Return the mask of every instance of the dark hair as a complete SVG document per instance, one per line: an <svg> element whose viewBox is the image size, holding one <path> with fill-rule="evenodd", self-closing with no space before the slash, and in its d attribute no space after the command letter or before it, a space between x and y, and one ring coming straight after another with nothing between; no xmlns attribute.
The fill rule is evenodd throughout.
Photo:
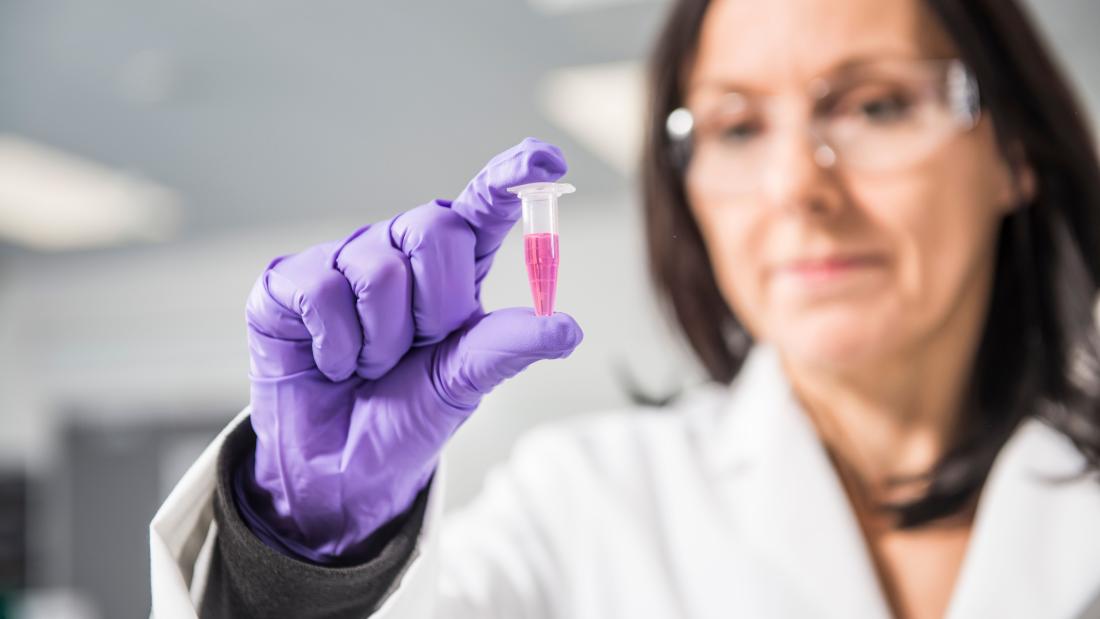
<svg viewBox="0 0 1100 619"><path fill-rule="evenodd" d="M1087 470L1100 470L1100 350L1093 309L1100 280L1100 167L1086 116L1029 18L1015 0L924 0L957 45L962 61L973 71L980 88L983 110L992 116L999 146L1010 162L1028 162L1035 172L1037 187L1032 200L1004 218L999 231L992 298L972 376L965 413L954 443L927 475L927 492L910 503L886 506L898 514L900 527L913 527L956 514L976 497L998 453L1021 420L1034 415L1067 436L1087 459ZM651 274L658 293L712 380L728 384L738 373L753 341L721 296L699 229L690 213L682 180L665 127L666 115L683 104L681 91L708 4L706 0L678 0L672 7L650 62L650 99L642 170L644 213Z"/></svg>

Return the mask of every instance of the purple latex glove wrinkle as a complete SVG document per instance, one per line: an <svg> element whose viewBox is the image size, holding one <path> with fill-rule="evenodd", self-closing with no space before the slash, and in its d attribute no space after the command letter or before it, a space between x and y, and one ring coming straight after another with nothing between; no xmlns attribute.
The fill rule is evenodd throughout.
<svg viewBox="0 0 1100 619"><path fill-rule="evenodd" d="M485 312L480 304L480 285L502 240L520 216L520 201L504 188L525 183L557 180L567 168L558 148L530 138L492 159L453 202L437 200L360 230L342 242L324 244L272 262L253 288L246 311L251 359L251 421L258 438L254 462L237 473L235 491L240 512L252 530L273 548L322 564L342 563L357 557L369 535L408 507L431 477L444 444L491 389L537 360L567 357L583 338L579 326L565 313L540 319L528 307Z"/></svg>

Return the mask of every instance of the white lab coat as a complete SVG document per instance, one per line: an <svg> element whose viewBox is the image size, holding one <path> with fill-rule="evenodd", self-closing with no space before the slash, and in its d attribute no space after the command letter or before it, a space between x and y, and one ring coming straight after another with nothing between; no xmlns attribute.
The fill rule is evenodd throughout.
<svg viewBox="0 0 1100 619"><path fill-rule="evenodd" d="M535 429L519 441L510 460L489 475L483 493L466 508L442 518L444 462L434 483L416 557L374 618L514 619L741 618L784 617L887 618L889 611L858 526L842 488L806 416L791 393L773 348L757 345L732 387L702 389L671 410L637 410L581 418ZM950 619L1100 617L1100 485L1094 477L1054 486L1039 477L1075 472L1084 462L1071 443L1039 421L1024 423L999 455L980 500L971 539L947 615ZM151 523L153 611L157 619L194 618L216 529L210 520L216 457L224 431L181 480Z"/></svg>

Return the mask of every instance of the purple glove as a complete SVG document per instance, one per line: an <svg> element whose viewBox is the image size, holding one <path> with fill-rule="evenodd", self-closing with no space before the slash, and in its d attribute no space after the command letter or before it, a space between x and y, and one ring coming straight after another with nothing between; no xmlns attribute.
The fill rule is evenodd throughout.
<svg viewBox="0 0 1100 619"><path fill-rule="evenodd" d="M520 202L504 189L524 183L557 180L567 168L558 148L530 138L492 159L453 202L438 200L361 229L344 241L325 244L273 261L252 290L246 309L251 357L251 422L258 438L254 463L237 474L237 505L251 529L271 547L323 564L343 563L363 552L367 536L408 508L433 474L441 448L492 388L539 359L567 357L582 339L582 331L570 316L560 313L540 319L527 307L484 313L479 299L480 285L501 242L520 215Z"/></svg>

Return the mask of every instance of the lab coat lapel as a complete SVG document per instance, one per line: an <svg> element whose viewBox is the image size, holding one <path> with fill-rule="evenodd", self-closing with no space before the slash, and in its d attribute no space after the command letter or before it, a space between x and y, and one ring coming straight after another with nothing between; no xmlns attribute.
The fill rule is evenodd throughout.
<svg viewBox="0 0 1100 619"><path fill-rule="evenodd" d="M705 454L719 480L736 535L759 554L761 569L772 569L793 586L788 594L804 597L797 605L818 609L814 616L887 618L891 615L858 524L836 473L810 422L791 391L774 348L757 343L731 389L729 405L719 413L704 444ZM1082 469L1084 459L1068 439L1035 418L1023 422L998 456L980 497L971 539L946 615L947 619L995 618L1100 618L1100 484L1094 474L1060 484L1047 481L1050 477L1066 477Z"/></svg>
<svg viewBox="0 0 1100 619"><path fill-rule="evenodd" d="M1044 481L1044 477L1073 475L1085 462L1074 446L1059 433L1034 418L1023 423L999 454L980 498L971 539L947 616L951 619L978 617L1048 617L1053 618L1100 617L1100 484L1094 474L1059 485Z"/></svg>
<svg viewBox="0 0 1100 619"><path fill-rule="evenodd" d="M877 619L891 616L865 542L842 486L810 422L790 390L774 347L757 343L732 388L732 396L709 446L710 457L722 479L729 512L738 536L759 554L760 563L791 585L783 594L800 597L794 605L812 609L816 616ZM791 600L776 600L776 608L790 606Z"/></svg>

